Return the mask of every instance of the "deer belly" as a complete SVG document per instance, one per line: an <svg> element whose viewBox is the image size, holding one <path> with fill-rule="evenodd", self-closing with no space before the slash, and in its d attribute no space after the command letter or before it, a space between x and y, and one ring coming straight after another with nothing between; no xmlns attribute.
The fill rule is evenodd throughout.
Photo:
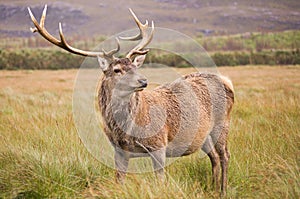
<svg viewBox="0 0 300 199"><path fill-rule="evenodd" d="M202 146L206 138L210 131L208 129L204 131L203 130L199 131L198 132L194 134L188 133L183 133L183 135L181 136L179 135L176 137L170 142L168 144L166 152L166 156L169 157L177 157L189 155L199 150Z"/></svg>

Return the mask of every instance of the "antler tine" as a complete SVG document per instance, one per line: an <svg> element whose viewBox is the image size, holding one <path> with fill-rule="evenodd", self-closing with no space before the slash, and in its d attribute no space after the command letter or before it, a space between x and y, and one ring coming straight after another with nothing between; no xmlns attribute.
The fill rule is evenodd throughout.
<svg viewBox="0 0 300 199"><path fill-rule="evenodd" d="M42 15L40 21L40 25L43 29L44 27L45 21L47 9L47 4L46 4L42 13Z"/></svg>
<svg viewBox="0 0 300 199"><path fill-rule="evenodd" d="M104 57L107 59L115 59L114 54L115 54L120 50L120 46L119 41L120 40L116 39L117 43L117 48L112 50L108 52L103 51L101 52L84 51L73 47L68 44L64 36L61 23L59 23L59 31L60 39L62 40L59 40L54 37L48 32L44 26L45 22L47 9L47 5L45 5L40 21L40 23L39 24L31 11L31 10L28 6L28 10L32 21L35 26L35 28L30 28L32 32L39 32L42 37L43 37L51 43L65 50L74 54L76 54L84 56L95 57L99 56Z"/></svg>
<svg viewBox="0 0 300 199"><path fill-rule="evenodd" d="M41 26L44 24L44 23L46 16L47 5L46 4L40 21L41 23L41 25L39 24L31 11L31 10L28 6L28 10L32 21L35 26L35 28L30 28L33 33L35 32L39 32L42 36L50 42L54 44L55 45L60 45L60 44L59 40L58 40L47 32L45 28Z"/></svg>
<svg viewBox="0 0 300 199"><path fill-rule="evenodd" d="M104 54L106 57L110 57L117 53L120 49L120 43L118 38L116 36L115 40L116 38L117 48L110 50L112 51L106 52L103 48L102 50Z"/></svg>
<svg viewBox="0 0 300 199"><path fill-rule="evenodd" d="M141 32L142 34L141 30L144 29L145 26L149 27L148 26L148 22L146 19L146 23L143 25L132 10L130 7L129 10L131 13L136 23L140 30L140 34L139 32L136 36L128 37L124 37L120 36L119 38L123 40L124 40L134 41L142 39L142 35Z"/></svg>
<svg viewBox="0 0 300 199"><path fill-rule="evenodd" d="M140 54L145 54L150 50L143 50L143 48L147 46L151 41L153 37L154 31L154 23L152 20L151 25L151 29L150 36L147 31L148 27L148 21L146 20L145 24L142 24L135 14L131 9L129 9L140 31L140 33L134 36L130 37L118 37L123 40L127 40L132 41L141 40L141 42L129 52L126 56L126 57L131 59L133 55Z"/></svg>

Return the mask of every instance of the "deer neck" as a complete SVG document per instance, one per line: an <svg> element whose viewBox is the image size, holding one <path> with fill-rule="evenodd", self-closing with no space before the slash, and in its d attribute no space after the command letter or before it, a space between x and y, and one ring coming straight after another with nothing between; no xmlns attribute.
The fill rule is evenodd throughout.
<svg viewBox="0 0 300 199"><path fill-rule="evenodd" d="M116 135L123 134L126 132L130 132L133 124L133 116L136 111L137 113L140 96L140 92L133 92L125 96L121 95L120 97L119 92L112 89L107 89L104 81L99 91L99 103L103 120L104 120L106 126Z"/></svg>
<svg viewBox="0 0 300 199"><path fill-rule="evenodd" d="M134 110L131 109L135 109L137 104L138 104L140 94L136 92L123 91L116 89L114 84L108 80L103 80L99 90L98 98L99 102L100 108L102 111L102 115L107 117L109 113L110 114L118 110L123 111L125 115L126 114L128 114Z"/></svg>

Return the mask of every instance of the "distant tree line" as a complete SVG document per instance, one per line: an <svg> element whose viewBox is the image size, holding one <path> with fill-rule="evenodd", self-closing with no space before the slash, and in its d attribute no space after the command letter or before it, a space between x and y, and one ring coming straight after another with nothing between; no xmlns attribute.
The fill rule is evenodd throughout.
<svg viewBox="0 0 300 199"><path fill-rule="evenodd" d="M14 70L19 69L62 69L79 68L79 67L83 60L83 57L77 56L67 53L61 51L49 50L38 50L27 49L23 50L15 51L7 50L9 51L0 50L0 69Z"/></svg>
<svg viewBox="0 0 300 199"><path fill-rule="evenodd" d="M248 65L293 65L300 64L300 49L295 49L297 50L288 50L290 51L283 50L271 51L249 52L230 52L232 53L221 52L213 53L212 58L217 66L227 66Z"/></svg>
<svg viewBox="0 0 300 199"><path fill-rule="evenodd" d="M195 39L210 55L217 66L255 65L289 65L300 64L300 56L299 52L300 46L300 31L289 31L269 33L247 33L236 35L205 37L202 35L197 36ZM55 48L41 37L31 37L29 38L0 38L0 69L6 69L10 70L19 69L58 69L79 68L85 57L73 55L57 48ZM174 67L187 67L192 66L187 61L177 55L159 52L160 51L150 51L145 62L152 63L158 63ZM104 41L107 38L103 36L95 36L88 39L79 35L75 35L67 40L79 49L93 49L94 46ZM181 47L176 43L167 43L164 45L174 45L174 49ZM183 47L188 47L185 43Z"/></svg>
<svg viewBox="0 0 300 199"><path fill-rule="evenodd" d="M69 53L58 50L32 49L24 49L22 50L0 50L0 69L14 70L21 69L48 69L52 70L59 69L79 68L83 61L84 57L73 55ZM274 50L255 52L217 52L210 55L217 66L226 66L249 65L293 65L300 64L300 52L299 48L294 50L280 50L272 51ZM157 63L167 65L173 67L190 67L191 65L185 60L179 56L171 54L159 54L151 53L145 61L149 63Z"/></svg>

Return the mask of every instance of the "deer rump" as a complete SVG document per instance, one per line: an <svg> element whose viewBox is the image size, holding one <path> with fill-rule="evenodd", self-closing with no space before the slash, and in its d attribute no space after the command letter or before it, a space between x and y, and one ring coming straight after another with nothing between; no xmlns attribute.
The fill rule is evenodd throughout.
<svg viewBox="0 0 300 199"><path fill-rule="evenodd" d="M232 86L225 77L214 74L192 73L176 80L174 82L162 85L150 91L146 90L140 92L136 92L127 100L120 101L118 98L114 100L113 93L110 99L103 99L105 89L105 85L101 86L99 92L99 106L102 114L104 130L112 145L117 148L129 153L131 157L142 157L149 156L149 152L158 151L166 148L166 157L177 157L191 154L200 149L208 136L214 137L214 140L223 139L221 135L222 131L213 131L217 126L222 127L229 117L230 110L233 103L233 91Z"/></svg>

